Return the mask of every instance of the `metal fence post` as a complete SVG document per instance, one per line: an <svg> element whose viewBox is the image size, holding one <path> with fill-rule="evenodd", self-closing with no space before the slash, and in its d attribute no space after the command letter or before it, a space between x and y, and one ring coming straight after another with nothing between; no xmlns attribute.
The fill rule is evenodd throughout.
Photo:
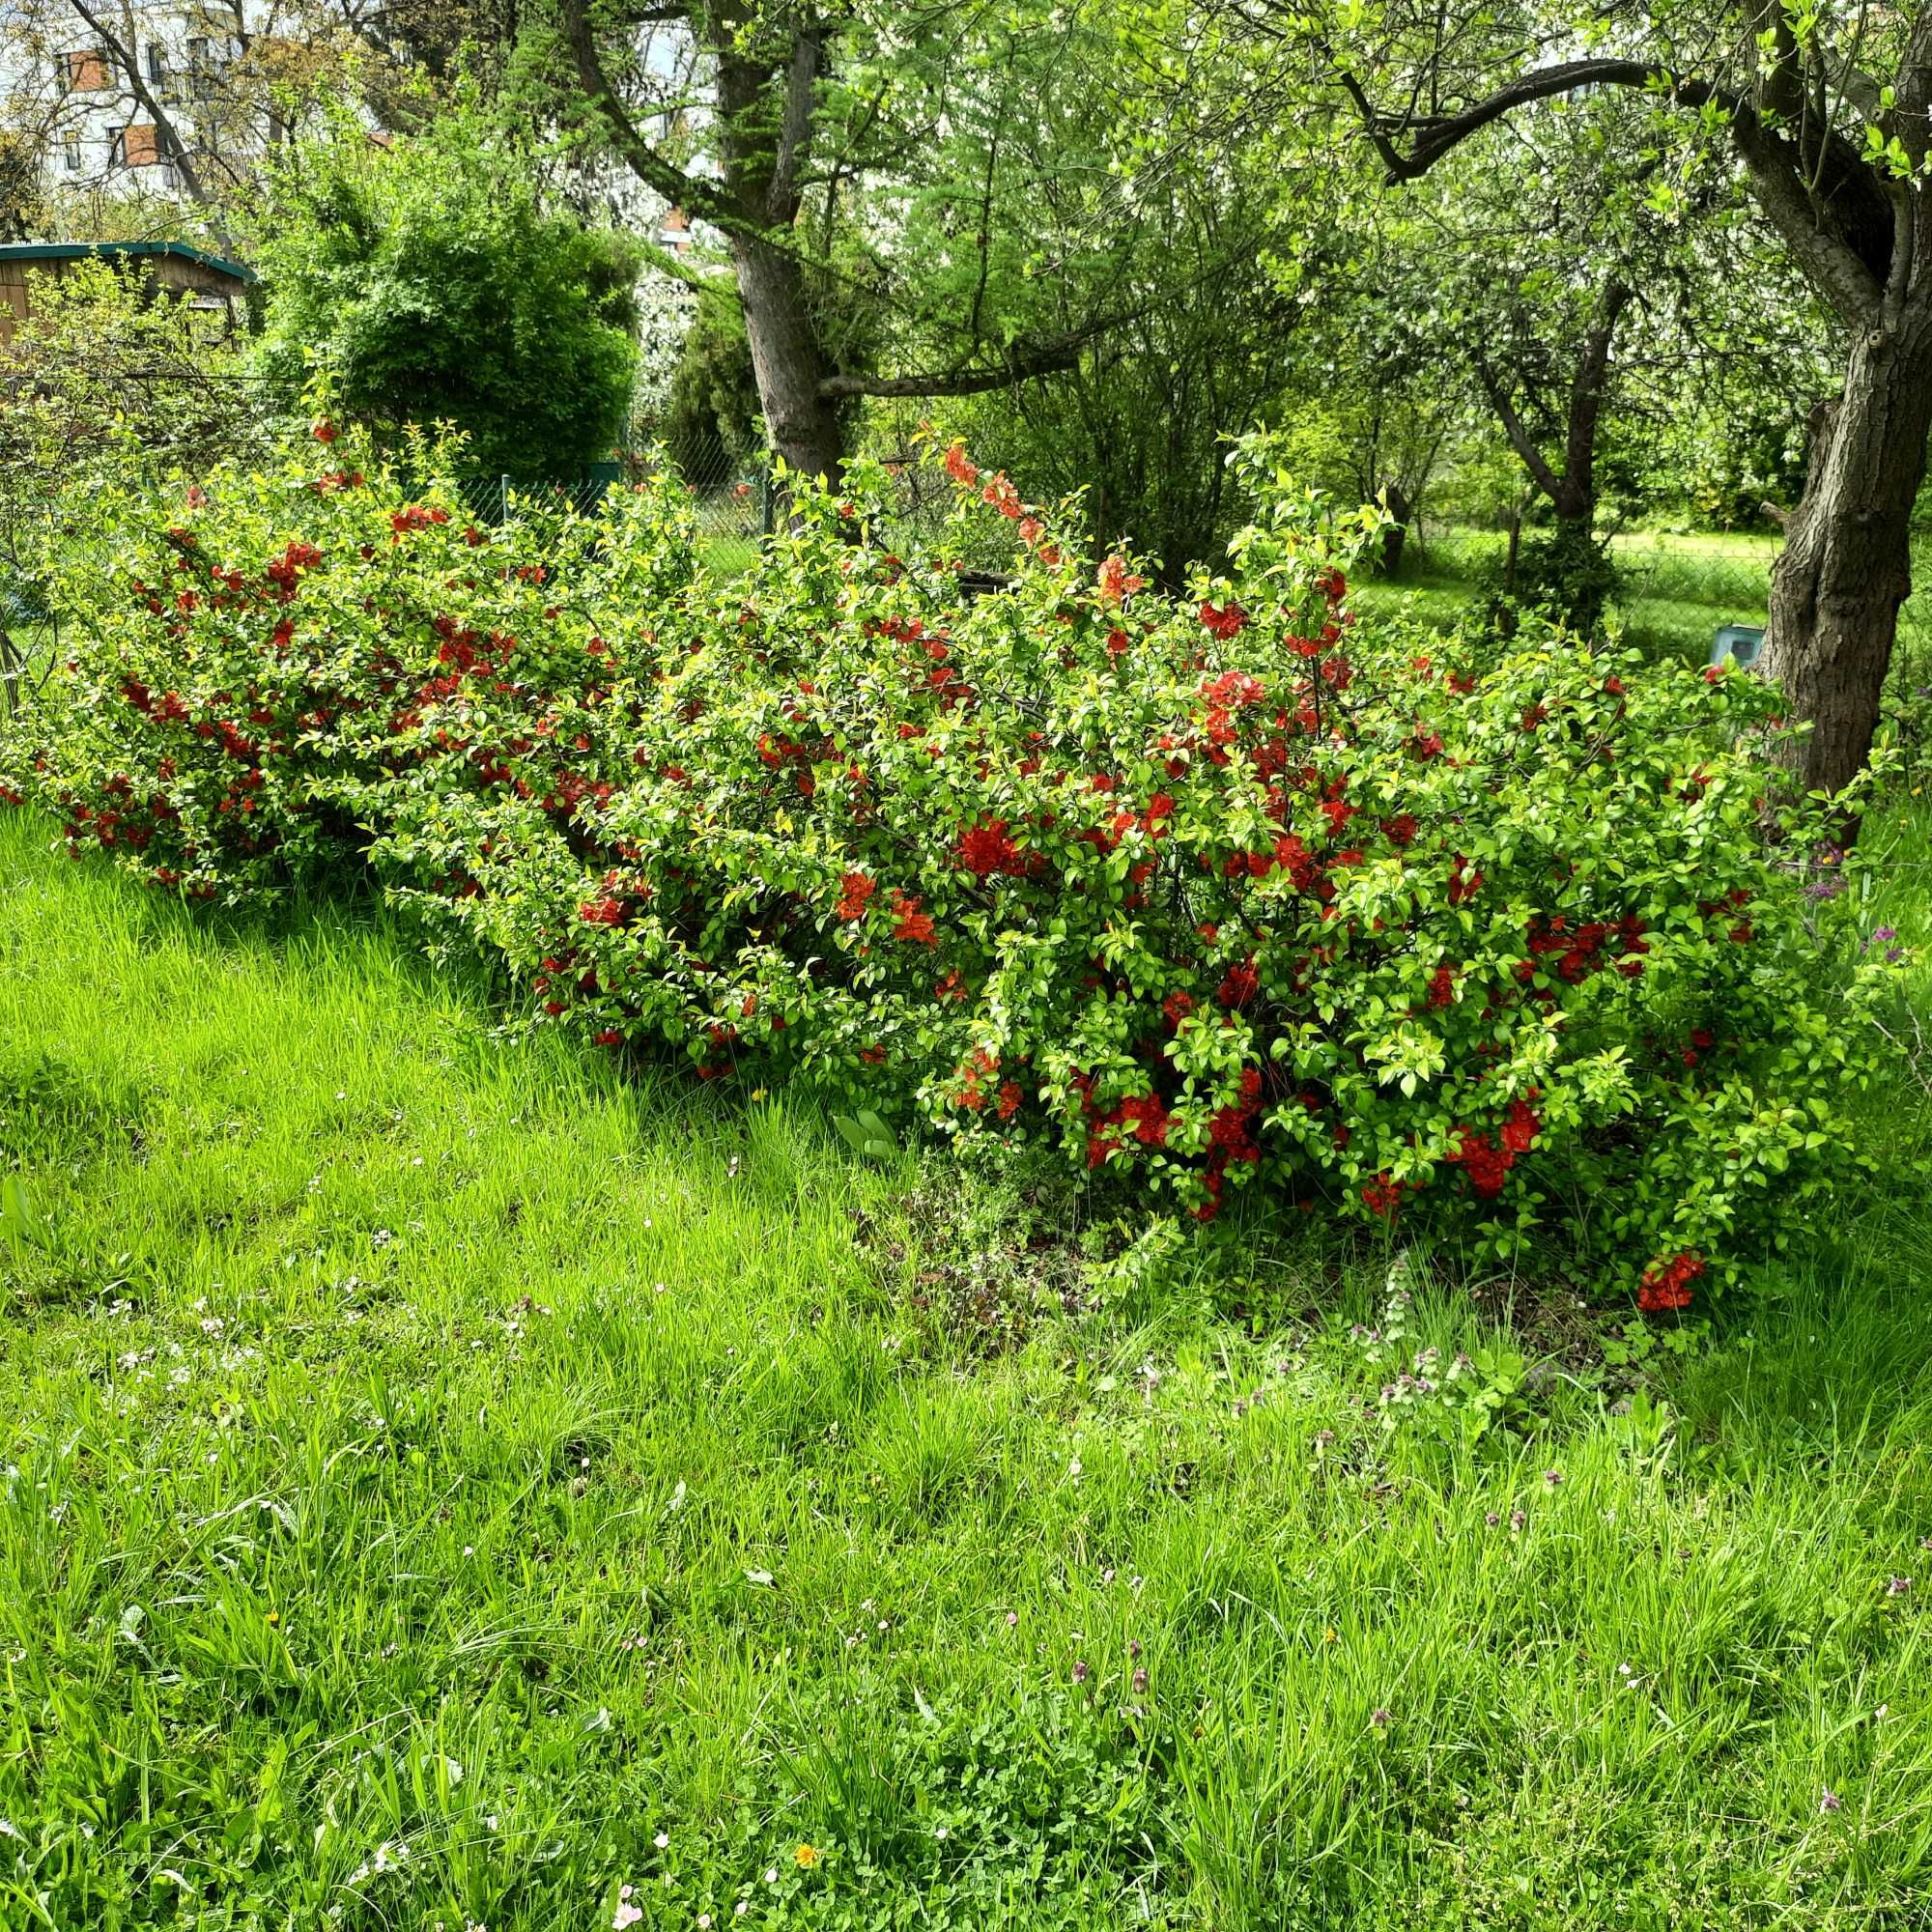
<svg viewBox="0 0 1932 1932"><path fill-rule="evenodd" d="M499 523L507 523L509 516L512 479L508 473L502 473L499 479Z"/></svg>

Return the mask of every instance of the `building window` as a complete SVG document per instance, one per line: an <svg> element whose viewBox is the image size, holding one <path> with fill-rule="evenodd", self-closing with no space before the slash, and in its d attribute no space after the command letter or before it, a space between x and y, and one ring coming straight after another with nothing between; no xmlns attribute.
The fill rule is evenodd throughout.
<svg viewBox="0 0 1932 1932"><path fill-rule="evenodd" d="M127 165L127 128L120 126L110 126L105 130L107 146L107 162L110 169Z"/></svg>
<svg viewBox="0 0 1932 1932"><path fill-rule="evenodd" d="M128 167L141 167L156 165L166 159L157 128L149 125L132 125L122 130L123 160Z"/></svg>
<svg viewBox="0 0 1932 1932"><path fill-rule="evenodd" d="M82 165L82 146L79 132L70 131L63 136L64 165L69 172L78 172Z"/></svg>
<svg viewBox="0 0 1932 1932"><path fill-rule="evenodd" d="M156 86L164 85L167 78L167 61L164 47L157 42L150 41L147 45L147 73L150 84Z"/></svg>
<svg viewBox="0 0 1932 1932"><path fill-rule="evenodd" d="M63 93L102 91L110 86L110 72L106 52L99 47L70 52L62 56L56 65L57 80Z"/></svg>

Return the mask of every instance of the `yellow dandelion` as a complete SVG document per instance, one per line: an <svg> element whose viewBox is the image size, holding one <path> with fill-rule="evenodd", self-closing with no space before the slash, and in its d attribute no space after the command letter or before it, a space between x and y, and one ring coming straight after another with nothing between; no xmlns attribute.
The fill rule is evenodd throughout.
<svg viewBox="0 0 1932 1932"><path fill-rule="evenodd" d="M809 1869L818 1862L820 1855L814 1847L808 1843L801 1843L795 1848L794 1858L799 1867Z"/></svg>

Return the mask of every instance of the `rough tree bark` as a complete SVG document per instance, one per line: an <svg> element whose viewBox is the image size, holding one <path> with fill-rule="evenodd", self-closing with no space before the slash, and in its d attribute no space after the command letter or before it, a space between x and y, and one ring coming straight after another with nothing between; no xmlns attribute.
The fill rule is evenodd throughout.
<svg viewBox="0 0 1932 1932"><path fill-rule="evenodd" d="M726 191L738 216L728 233L753 369L773 448L791 471L838 485L843 456L838 402L820 389L830 371L811 314L801 262L778 238L789 238L800 210L800 167L809 145L815 88L820 77L823 38L808 23L794 33L784 62L741 52L737 35L749 24L727 7L718 11L716 40L720 152ZM777 95L776 127L769 108Z"/></svg>
<svg viewBox="0 0 1932 1932"><path fill-rule="evenodd" d="M1399 483L1390 483L1384 486L1382 500L1390 520L1382 534L1380 549L1380 571L1383 578L1394 579L1399 574L1405 553L1413 507Z"/></svg>
<svg viewBox="0 0 1932 1932"><path fill-rule="evenodd" d="M1809 739L1791 749L1789 760L1807 787L1837 791L1854 780L1868 758L1896 632L1897 611L1910 592L1910 517L1926 467L1927 437L1932 431L1932 317L1922 297L1899 320L1898 329L1875 328L1853 347L1841 394L1817 408L1805 491L1786 523L1786 544L1774 568L1772 604L1761 670L1781 684L1795 715L1811 723Z"/></svg>

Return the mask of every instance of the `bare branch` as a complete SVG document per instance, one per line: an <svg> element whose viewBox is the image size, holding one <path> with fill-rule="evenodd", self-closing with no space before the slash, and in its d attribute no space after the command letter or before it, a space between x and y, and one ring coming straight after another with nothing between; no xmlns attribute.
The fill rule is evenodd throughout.
<svg viewBox="0 0 1932 1932"><path fill-rule="evenodd" d="M622 104L607 74L583 0L561 0L562 22L582 90L593 112L603 121L614 147L637 178L668 200L726 230L745 226L732 201L715 185L678 168L645 139Z"/></svg>
<svg viewBox="0 0 1932 1932"><path fill-rule="evenodd" d="M1511 445L1544 494L1554 500L1561 492L1561 481L1533 439L1505 388L1484 358L1477 356L1473 362L1479 383L1500 420Z"/></svg>
<svg viewBox="0 0 1932 1932"><path fill-rule="evenodd" d="M887 377L842 372L822 379L817 388L820 396L833 399L854 396L896 397L961 396L1006 387L1029 379L1066 371L1076 366L1083 347L1096 330L1033 350L1016 353L999 366Z"/></svg>
<svg viewBox="0 0 1932 1932"><path fill-rule="evenodd" d="M1831 191L1815 195L1799 149L1770 128L1749 100L1708 80L1679 77L1651 64L1622 59L1595 58L1565 62L1519 75L1481 101L1454 116L1423 119L1408 124L1377 114L1352 74L1338 75L1360 113L1391 184L1418 179L1468 138L1525 105L1595 86L1620 86L1656 92L1682 108L1717 104L1726 113L1733 142L1760 204L1789 246L1800 267L1847 321L1867 324L1879 314L1881 274L1867 254L1889 249L1891 213L1868 169L1861 169L1829 135L1816 145L1820 168L1832 168ZM1874 213L1883 217L1884 243L1865 234ZM1392 134L1412 131L1414 143L1406 155L1397 147Z"/></svg>

